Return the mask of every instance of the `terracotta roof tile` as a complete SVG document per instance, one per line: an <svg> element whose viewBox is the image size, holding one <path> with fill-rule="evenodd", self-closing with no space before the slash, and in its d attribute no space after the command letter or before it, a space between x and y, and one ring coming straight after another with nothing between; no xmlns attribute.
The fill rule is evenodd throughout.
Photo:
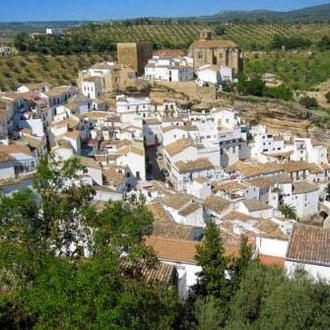
<svg viewBox="0 0 330 330"><path fill-rule="evenodd" d="M310 167L309 169L310 173L315 174L317 174L324 173L324 169L319 165L315 163L310 163Z"/></svg>
<svg viewBox="0 0 330 330"><path fill-rule="evenodd" d="M138 262L138 265L131 263L127 258L123 258L120 263L121 269L124 274L130 273L133 266L135 270L140 267L141 274L143 279L150 283L151 282L159 282L167 284L173 284L176 277L176 269L174 265L167 264L163 263L159 263L150 267L148 266L146 262L142 261Z"/></svg>
<svg viewBox="0 0 330 330"><path fill-rule="evenodd" d="M252 186L262 188L266 188L271 186L271 181L266 178L257 178L255 179L249 180L248 183Z"/></svg>
<svg viewBox="0 0 330 330"><path fill-rule="evenodd" d="M82 165L88 167L97 169L101 169L101 167L94 159L89 157L77 156L80 160Z"/></svg>
<svg viewBox="0 0 330 330"><path fill-rule="evenodd" d="M80 136L80 132L77 130L73 130L75 131L70 131L66 133L65 134L66 137L73 139L78 139Z"/></svg>
<svg viewBox="0 0 330 330"><path fill-rule="evenodd" d="M168 153L171 157L180 153L190 146L194 146L194 142L193 140L189 138L182 138L184 139L180 139L166 146L165 149Z"/></svg>
<svg viewBox="0 0 330 330"><path fill-rule="evenodd" d="M188 131L196 131L199 129L196 126L192 125L171 125L169 126L161 127L163 133L169 132L173 130L177 130Z"/></svg>
<svg viewBox="0 0 330 330"><path fill-rule="evenodd" d="M109 165L107 168L103 168L102 170L102 174L104 175L109 184L112 184L117 186L121 184L122 184L125 179L125 170L124 168L113 165L114 166Z"/></svg>
<svg viewBox="0 0 330 330"><path fill-rule="evenodd" d="M160 202L154 202L146 205L148 209L153 215L155 219L153 230L153 236L159 236L167 238L172 238L186 240L192 240L194 236L194 227L182 225L175 222L170 215L164 208Z"/></svg>
<svg viewBox="0 0 330 330"><path fill-rule="evenodd" d="M193 213L202 208L202 204L198 203L193 201L186 206L181 209L178 213L181 216L185 217Z"/></svg>
<svg viewBox="0 0 330 330"><path fill-rule="evenodd" d="M247 208L249 212L252 212L265 210L273 208L271 206L267 204L256 200L251 199L247 199L243 201L243 203Z"/></svg>
<svg viewBox="0 0 330 330"><path fill-rule="evenodd" d="M9 145L0 145L0 152L4 152L10 154L16 153L20 153L25 154L31 156L32 154L30 148L26 146L18 144L11 144Z"/></svg>
<svg viewBox="0 0 330 330"><path fill-rule="evenodd" d="M236 48L238 47L236 43L230 40L219 40L216 39L212 40L198 40L192 43L190 47L195 48Z"/></svg>
<svg viewBox="0 0 330 330"><path fill-rule="evenodd" d="M310 164L304 161L300 161L296 162L289 162L282 164L284 170L289 173L292 172L308 170L310 169Z"/></svg>
<svg viewBox="0 0 330 330"><path fill-rule="evenodd" d="M174 166L178 169L179 173L184 173L188 172L205 170L214 168L214 166L210 161L208 158L198 158L198 159L191 161L180 161L175 163Z"/></svg>
<svg viewBox="0 0 330 330"><path fill-rule="evenodd" d="M176 193L178 194L169 195L165 196L162 200L164 205L178 210L192 202L194 200L195 200L194 196L182 193Z"/></svg>
<svg viewBox="0 0 330 330"><path fill-rule="evenodd" d="M260 262L261 263L268 266L272 266L273 265L278 266L284 269L285 259L285 258L278 257L266 255L261 255L263 254L259 255L258 259Z"/></svg>
<svg viewBox="0 0 330 330"><path fill-rule="evenodd" d="M250 186L245 182L243 182L235 180L231 180L231 181L220 183L215 184L215 189L218 190L230 193L237 190L244 190Z"/></svg>
<svg viewBox="0 0 330 330"><path fill-rule="evenodd" d="M292 192L293 195L307 193L315 191L317 191L320 189L317 185L312 183L313 182L305 181L297 181L293 183Z"/></svg>
<svg viewBox="0 0 330 330"><path fill-rule="evenodd" d="M12 156L5 152L0 152L0 161L1 163L8 162L14 160L14 158Z"/></svg>
<svg viewBox="0 0 330 330"><path fill-rule="evenodd" d="M157 256L162 260L174 261L179 262L185 262L189 263L196 264L195 256L196 254L196 247L198 243L194 241L182 240L154 236L150 236L145 239L147 246L151 246L154 250Z"/></svg>
<svg viewBox="0 0 330 330"><path fill-rule="evenodd" d="M247 178L257 176L259 175L272 174L283 172L283 164L273 163L253 163L239 161L227 167L226 170L228 172L237 171Z"/></svg>
<svg viewBox="0 0 330 330"><path fill-rule="evenodd" d="M297 224L294 228L292 232L288 247L286 256L286 260L290 261L321 265L326 266L330 266L330 228L325 228L314 226L301 224Z"/></svg>
<svg viewBox="0 0 330 330"><path fill-rule="evenodd" d="M212 195L210 196L209 196L205 199L204 204L207 209L209 209L209 211L214 212L219 215L228 207L229 207L230 203L226 200L222 198L217 196Z"/></svg>

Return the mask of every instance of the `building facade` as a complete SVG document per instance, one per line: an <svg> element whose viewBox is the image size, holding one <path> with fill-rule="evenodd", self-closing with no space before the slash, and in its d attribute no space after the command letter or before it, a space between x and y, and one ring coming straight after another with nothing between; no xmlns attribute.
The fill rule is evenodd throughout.
<svg viewBox="0 0 330 330"><path fill-rule="evenodd" d="M220 66L226 66L232 68L234 73L242 72L243 68L243 55L239 47L232 40L227 40L213 39L211 31L202 31L200 34L200 39L192 43L189 48L188 55L193 58L195 70L204 65L208 64Z"/></svg>
<svg viewBox="0 0 330 330"><path fill-rule="evenodd" d="M148 42L138 42L134 43L117 43L117 59L119 64L126 65L134 69L139 75L143 74L145 66L148 62L148 60L152 58L153 54L153 50L152 43Z"/></svg>

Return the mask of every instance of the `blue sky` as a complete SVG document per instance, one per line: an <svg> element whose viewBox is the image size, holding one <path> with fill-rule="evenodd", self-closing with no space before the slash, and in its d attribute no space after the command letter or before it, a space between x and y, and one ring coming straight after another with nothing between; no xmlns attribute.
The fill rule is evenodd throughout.
<svg viewBox="0 0 330 330"><path fill-rule="evenodd" d="M319 4L327 3L330 1L314 0L237 0L167 0L163 1L151 0L0 0L4 2L1 7L0 14L0 21L18 21L41 20L98 20L115 19L150 16L171 17L180 16L207 15L216 13L222 10L243 10L260 9L287 10Z"/></svg>

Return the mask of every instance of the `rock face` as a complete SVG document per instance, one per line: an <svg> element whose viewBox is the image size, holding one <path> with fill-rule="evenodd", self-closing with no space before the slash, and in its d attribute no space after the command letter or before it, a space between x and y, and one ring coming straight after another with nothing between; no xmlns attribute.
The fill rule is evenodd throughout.
<svg viewBox="0 0 330 330"><path fill-rule="evenodd" d="M198 89L193 82L185 82L187 83L175 85L175 88L171 89L163 84L163 90L151 93L151 98L156 101L160 102L166 98L171 98L175 100L189 101L195 112L199 109L206 109L214 107L232 107L240 112L242 117L248 122L265 125L267 126L270 132L283 134L287 136L307 137L312 139L314 143L325 145L330 150L330 139L329 130L325 128L321 128L312 124L310 118L308 111L297 103L266 99L255 98L251 97L244 99L244 97L235 97L236 99L232 100L233 95L218 95L216 100L214 90L206 88Z"/></svg>
<svg viewBox="0 0 330 330"><path fill-rule="evenodd" d="M311 138L315 144L321 144L327 147L330 153L330 139L329 130L325 128L321 128L311 123L307 110L297 104L281 102L268 102L255 104L249 102L235 101L232 105L233 107L241 112L243 118L250 122L254 122L266 125L270 132L275 133L281 133L287 136L290 131L292 136Z"/></svg>
<svg viewBox="0 0 330 330"><path fill-rule="evenodd" d="M294 135L302 137L308 137L308 129L310 125L310 121L308 119L308 114L306 110L294 104L290 104L270 102L254 103L240 101L236 101L232 104L235 109L239 110L243 118L250 122L266 125L271 132L277 133L290 132Z"/></svg>

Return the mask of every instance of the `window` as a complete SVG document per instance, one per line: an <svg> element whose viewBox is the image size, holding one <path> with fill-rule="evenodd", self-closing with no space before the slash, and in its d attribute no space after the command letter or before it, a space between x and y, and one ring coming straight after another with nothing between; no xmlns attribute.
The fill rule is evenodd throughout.
<svg viewBox="0 0 330 330"><path fill-rule="evenodd" d="M87 168L83 168L83 173L86 174L88 173L88 169Z"/></svg>
<svg viewBox="0 0 330 330"><path fill-rule="evenodd" d="M202 53L198 53L198 59L202 59L203 58Z"/></svg>

